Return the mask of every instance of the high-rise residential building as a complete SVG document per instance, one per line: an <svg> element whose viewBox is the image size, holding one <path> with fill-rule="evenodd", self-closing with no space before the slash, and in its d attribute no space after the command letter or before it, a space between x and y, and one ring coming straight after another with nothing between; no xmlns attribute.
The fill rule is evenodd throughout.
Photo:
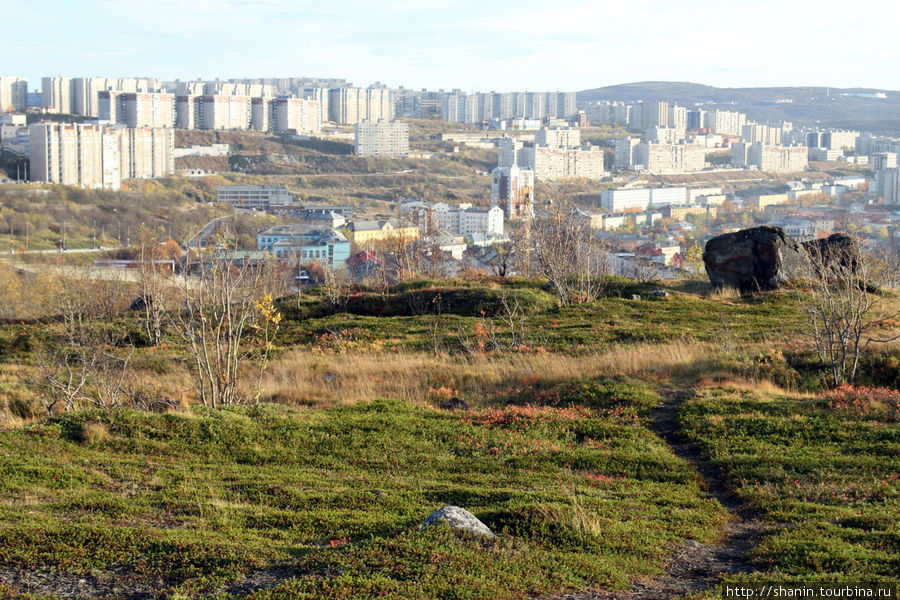
<svg viewBox="0 0 900 600"><path fill-rule="evenodd" d="M61 114L70 114L72 111L72 79L67 77L42 77L42 99L43 107L49 112Z"/></svg>
<svg viewBox="0 0 900 600"><path fill-rule="evenodd" d="M640 138L634 137L624 137L616 140L615 151L615 160L614 167L618 170L630 170L635 164L635 149L641 142Z"/></svg>
<svg viewBox="0 0 900 600"><path fill-rule="evenodd" d="M662 101L650 101L642 103L641 114L641 128L644 130L657 127L668 127L669 109L668 102Z"/></svg>
<svg viewBox="0 0 900 600"><path fill-rule="evenodd" d="M196 129L217 130L245 130L250 128L251 112L251 97L243 96L205 95L194 98L194 125Z"/></svg>
<svg viewBox="0 0 900 600"><path fill-rule="evenodd" d="M142 128L134 129L96 125L41 123L30 126L29 131L31 154L31 180L93 188L119 189L124 178L157 177L171 174L174 170L174 131L170 128Z"/></svg>
<svg viewBox="0 0 900 600"><path fill-rule="evenodd" d="M680 132L682 139L687 128L687 110L685 107L675 106L670 106L668 109L668 121L667 126Z"/></svg>
<svg viewBox="0 0 900 600"><path fill-rule="evenodd" d="M752 144L758 142L767 145L780 145L782 138L782 132L781 128L773 127L766 125L751 122L743 126L741 132L741 138L743 142Z"/></svg>
<svg viewBox="0 0 900 600"><path fill-rule="evenodd" d="M408 124L400 122L392 122L380 121L374 123L366 121L355 124L355 153L360 156L388 157L405 156L409 153L409 129Z"/></svg>
<svg viewBox="0 0 900 600"><path fill-rule="evenodd" d="M707 127L714 133L725 135L740 135L743 127L746 123L746 114L734 111L717 110L707 113L708 121Z"/></svg>
<svg viewBox="0 0 900 600"><path fill-rule="evenodd" d="M15 111L16 112L24 112L27 108L28 85L26 78L7 76L0 76L0 113Z"/></svg>
<svg viewBox="0 0 900 600"><path fill-rule="evenodd" d="M553 128L542 128L535 133L535 144L555 149L576 148L581 146L580 130L576 128L568 128L557 127Z"/></svg>
<svg viewBox="0 0 900 600"><path fill-rule="evenodd" d="M860 135L859 131L836 130L832 130L823 133L821 137L821 146L829 149L836 150L855 149L856 140Z"/></svg>
<svg viewBox="0 0 900 600"><path fill-rule="evenodd" d="M196 101L199 96L187 94L176 96L176 128L183 129L196 129Z"/></svg>
<svg viewBox="0 0 900 600"><path fill-rule="evenodd" d="M130 128L155 127L175 127L175 94L163 93L128 93L121 93L122 105L122 112L123 122Z"/></svg>
<svg viewBox="0 0 900 600"><path fill-rule="evenodd" d="M880 202L886 204L900 204L900 169L895 167L882 169L876 172L874 179L875 186L874 187L875 198Z"/></svg>
<svg viewBox="0 0 900 600"><path fill-rule="evenodd" d="M808 148L804 146L783 146L767 145L760 142L752 143L741 142L732 144L732 166L747 167L753 166L762 171L775 172L799 172L805 170L808 164Z"/></svg>
<svg viewBox="0 0 900 600"><path fill-rule="evenodd" d="M282 132L293 131L298 134L311 134L320 133L322 126L321 115L317 101L298 98L279 98L272 101L272 117L271 130L277 133Z"/></svg>
<svg viewBox="0 0 900 600"><path fill-rule="evenodd" d="M252 129L259 131L271 131L274 121L273 108L275 99L267 97L255 97L251 99L251 120L250 125Z"/></svg>
<svg viewBox="0 0 900 600"><path fill-rule="evenodd" d="M693 144L669 144L646 142L642 142L635 147L634 154L635 165L639 165L645 170L654 174L673 174L700 171L705 167L705 153L701 146Z"/></svg>
<svg viewBox="0 0 900 600"><path fill-rule="evenodd" d="M535 180L548 181L557 181L579 179L597 180L609 176L604 167L604 153L601 148L594 146L582 148L556 148L536 145L533 149L527 150L528 161L525 165L533 169Z"/></svg>
<svg viewBox="0 0 900 600"><path fill-rule="evenodd" d="M696 130L709 128L708 119L708 111L701 109L688 110L686 117L686 125L688 130Z"/></svg>
<svg viewBox="0 0 900 600"><path fill-rule="evenodd" d="M356 124L367 120L374 123L380 120L388 121L393 118L393 104L390 90L386 88L349 88L329 89L329 120L342 124Z"/></svg>
<svg viewBox="0 0 900 600"><path fill-rule="evenodd" d="M889 152L880 152L878 153L874 153L869 156L869 168L873 173L884 169L898 168L897 153Z"/></svg>

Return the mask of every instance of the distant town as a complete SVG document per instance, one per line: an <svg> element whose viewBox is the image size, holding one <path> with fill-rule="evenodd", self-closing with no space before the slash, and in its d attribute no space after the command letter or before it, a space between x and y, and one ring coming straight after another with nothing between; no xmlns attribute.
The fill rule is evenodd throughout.
<svg viewBox="0 0 900 600"><path fill-rule="evenodd" d="M256 248L233 248L231 256L269 256L315 262L330 270L378 259L372 244L396 238L411 244L430 243L456 266L449 273L468 267L488 270L493 248L511 242L510 231L559 209L552 196L569 186L579 186L581 201L566 207L566 218L582 223L611 248L624 275L651 264L656 275L666 277L698 267L697 251L708 238L755 224L777 225L802 242L845 230L858 236L868 248L891 250L900 240L900 172L897 165L900 139L879 133L781 121L755 121L747 113L710 104L684 106L660 98L629 102L614 99L581 101L575 92L479 92L410 90L379 85L355 87L344 79L292 78L168 81L150 78L43 77L40 91L32 91L24 77L0 77L0 146L7 182L31 182L117 191L133 179L210 176L217 172L184 165L186 157L227 157L235 151L226 143L176 144L176 131L254 132L301 140L318 139L352 143L352 156L377 159L427 159L434 153L410 143L410 124L424 120L447 124L434 138L453 152L496 151L496 164L483 172L483 194L472 203L398 192L392 210L365 211L357 207L305 202L284 185L217 185L216 200L238 211L284 217L284 222L258 230Z"/></svg>

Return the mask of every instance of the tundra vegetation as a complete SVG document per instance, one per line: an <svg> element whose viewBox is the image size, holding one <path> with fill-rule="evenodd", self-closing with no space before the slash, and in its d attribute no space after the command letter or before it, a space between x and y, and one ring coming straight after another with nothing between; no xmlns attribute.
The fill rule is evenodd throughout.
<svg viewBox="0 0 900 600"><path fill-rule="evenodd" d="M889 343L862 352L854 384L833 388L830 365L818 356L804 309L805 287L742 296L690 280L663 285L669 298L648 299L659 284L605 276L594 297L573 295L565 304L548 279L476 276L455 280L418 280L374 288L346 285L339 303L327 285L291 295L271 278L266 285L242 285L262 271L208 275L194 284L154 272L118 285L4 271L1 386L4 427L0 441L0 595L121 597L133 593L171 597L340 598L382 595L400 598L527 598L573 590L630 588L636 581L651 582L686 552L685 539L713 547L727 541L727 525L738 517L712 496L697 463L677 453L657 426L660 410L675 410L676 433L718 470L731 495L761 523L759 540L746 558L750 573L724 575L721 581L824 580L857 582L889 578L898 571L900 351ZM498 534L497 540L479 539L443 527L419 530L421 519L446 503L465 507ZM147 289L152 279L155 309L132 305ZM448 412L437 407L451 397L463 398L469 408ZM872 291L887 309L897 304L891 290ZM887 336L895 325L884 320L873 327ZM59 372L76 374L58 388Z"/></svg>

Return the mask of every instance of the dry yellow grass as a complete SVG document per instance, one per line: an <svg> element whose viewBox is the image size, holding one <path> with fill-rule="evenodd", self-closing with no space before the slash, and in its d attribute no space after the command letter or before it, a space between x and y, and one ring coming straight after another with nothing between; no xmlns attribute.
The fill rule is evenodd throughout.
<svg viewBox="0 0 900 600"><path fill-rule="evenodd" d="M716 350L712 345L682 342L658 345L643 344L620 346L595 354L577 357L555 354L525 354L515 353L436 356L424 353L353 353L326 355L305 350L295 350L272 363L263 379L261 400L296 405L336 405L383 397L421 404L450 391L458 394L472 405L486 405L496 395L539 382L541 389L566 381L621 374L646 376L651 379L702 370L715 360Z"/></svg>

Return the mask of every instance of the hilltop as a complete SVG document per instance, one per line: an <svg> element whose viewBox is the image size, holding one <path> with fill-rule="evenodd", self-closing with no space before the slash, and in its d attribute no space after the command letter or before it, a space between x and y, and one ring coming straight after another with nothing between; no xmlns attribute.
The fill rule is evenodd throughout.
<svg viewBox="0 0 900 600"><path fill-rule="evenodd" d="M722 88L687 82L670 82L659 81L630 83L603 87L578 92L577 97L579 103L601 100L615 100L627 102L665 100L687 106L702 104L707 108L717 107L725 109L745 111L751 118L763 121L787 120L796 123L829 126L891 131L900 131L900 92L868 88L786 87ZM861 97L857 94L885 93L886 99Z"/></svg>

